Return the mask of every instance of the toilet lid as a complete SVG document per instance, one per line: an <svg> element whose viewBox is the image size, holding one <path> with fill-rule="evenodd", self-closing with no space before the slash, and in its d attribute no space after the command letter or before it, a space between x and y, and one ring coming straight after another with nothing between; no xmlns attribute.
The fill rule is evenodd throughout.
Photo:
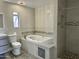
<svg viewBox="0 0 79 59"><path fill-rule="evenodd" d="M15 46L21 46L21 43L19 42L13 42L12 45Z"/></svg>

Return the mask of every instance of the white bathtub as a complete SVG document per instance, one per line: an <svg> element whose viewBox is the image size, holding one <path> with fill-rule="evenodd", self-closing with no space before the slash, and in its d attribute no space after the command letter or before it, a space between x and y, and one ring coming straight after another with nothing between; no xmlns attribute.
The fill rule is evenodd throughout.
<svg viewBox="0 0 79 59"><path fill-rule="evenodd" d="M29 35L25 37L27 38L22 40L23 47L26 51L27 50L28 53L35 56L38 56L38 46L41 45L46 45L47 47L46 43L47 44L51 42L52 40L52 38L48 37L46 37L38 35ZM45 44L44 44L44 43L45 43Z"/></svg>
<svg viewBox="0 0 79 59"><path fill-rule="evenodd" d="M39 35L29 35L27 36L26 37L27 41L33 42L36 43L42 43L50 39L53 39L50 37L46 37Z"/></svg>

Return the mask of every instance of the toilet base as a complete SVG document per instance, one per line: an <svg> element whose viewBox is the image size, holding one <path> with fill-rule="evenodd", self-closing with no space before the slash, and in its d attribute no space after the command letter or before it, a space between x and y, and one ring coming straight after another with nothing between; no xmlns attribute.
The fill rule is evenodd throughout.
<svg viewBox="0 0 79 59"><path fill-rule="evenodd" d="M21 52L20 48L15 49L17 48L13 49L12 51L12 54L16 56L20 55L21 53Z"/></svg>

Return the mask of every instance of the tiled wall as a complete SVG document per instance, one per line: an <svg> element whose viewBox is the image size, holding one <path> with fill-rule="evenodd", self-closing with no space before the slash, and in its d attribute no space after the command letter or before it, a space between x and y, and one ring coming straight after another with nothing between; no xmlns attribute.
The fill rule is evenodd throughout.
<svg viewBox="0 0 79 59"><path fill-rule="evenodd" d="M55 12L56 11L55 8L56 8L55 5L54 0L53 3L49 3L46 5L44 5L38 8L35 8L35 29L36 31L49 32L54 32L54 22L55 18L54 20Z"/></svg>
<svg viewBox="0 0 79 59"><path fill-rule="evenodd" d="M68 51L79 54L79 0L67 0L67 10L66 8L67 12L67 16L66 27L67 31L66 36L67 36L66 43L66 47Z"/></svg>

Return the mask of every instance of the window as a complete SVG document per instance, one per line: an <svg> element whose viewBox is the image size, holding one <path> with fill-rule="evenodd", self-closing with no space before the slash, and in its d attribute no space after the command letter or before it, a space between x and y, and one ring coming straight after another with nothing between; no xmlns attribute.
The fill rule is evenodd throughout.
<svg viewBox="0 0 79 59"><path fill-rule="evenodd" d="M18 28L19 26L19 17L17 12L13 12L13 24L14 28Z"/></svg>

